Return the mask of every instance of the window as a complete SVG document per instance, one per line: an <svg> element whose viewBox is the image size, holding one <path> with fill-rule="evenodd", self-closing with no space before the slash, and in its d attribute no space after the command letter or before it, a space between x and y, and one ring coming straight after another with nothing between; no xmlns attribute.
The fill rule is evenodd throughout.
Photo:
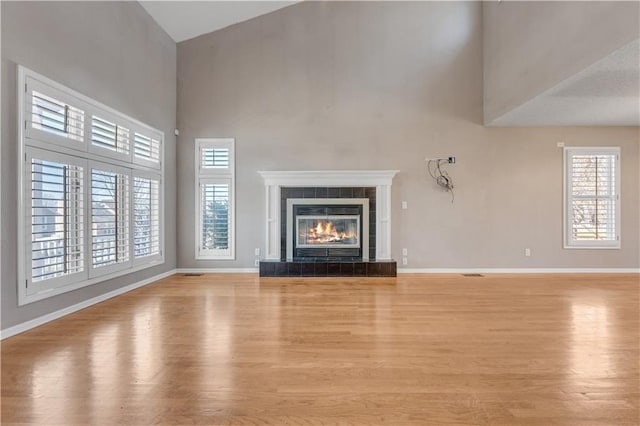
<svg viewBox="0 0 640 426"><path fill-rule="evenodd" d="M124 169L118 170L106 165L99 165L91 169L91 193L92 269L108 268L115 270L130 266L129 205L129 171Z"/></svg>
<svg viewBox="0 0 640 426"><path fill-rule="evenodd" d="M162 133L72 90L19 66L19 113L20 117L19 176L19 192L24 195L19 199L19 277L18 294L21 305L163 263L162 181L163 171L162 159L163 141Z"/></svg>
<svg viewBox="0 0 640 426"><path fill-rule="evenodd" d="M619 148L589 148L567 147L565 151L565 248L620 248L619 232L620 228L620 196L619 191L620 185Z"/></svg>
<svg viewBox="0 0 640 426"><path fill-rule="evenodd" d="M159 139L136 132L134 134L134 155L137 162L146 163L144 162L157 163L160 161L160 143Z"/></svg>
<svg viewBox="0 0 640 426"><path fill-rule="evenodd" d="M230 245L229 236L230 214L230 182L214 181L209 182L204 179L201 183L202 229L201 230L202 248L205 250L228 250Z"/></svg>
<svg viewBox="0 0 640 426"><path fill-rule="evenodd" d="M230 155L229 148L223 148L203 147L201 150L201 160L202 158L201 167L204 169L215 169L224 170L229 169L230 159Z"/></svg>
<svg viewBox="0 0 640 426"><path fill-rule="evenodd" d="M234 243L234 139L196 139L196 174L197 192L196 203L197 220L196 239L197 243L196 251L198 259L235 259Z"/></svg>
<svg viewBox="0 0 640 426"><path fill-rule="evenodd" d="M31 282L36 289L46 288L50 283L63 284L77 278L85 278L84 255L84 167L73 157L54 154L39 150L29 150L27 154L28 174L30 178L30 190L25 192L30 213L26 251L26 262L31 272Z"/></svg>
<svg viewBox="0 0 640 426"><path fill-rule="evenodd" d="M32 124L33 128L52 133L63 137L67 137L71 139L82 141L84 131L83 124L84 111L34 90L32 94Z"/></svg>
<svg viewBox="0 0 640 426"><path fill-rule="evenodd" d="M137 258L160 255L160 228L159 207L159 191L160 183L158 179L139 177L134 177L134 256Z"/></svg>
<svg viewBox="0 0 640 426"><path fill-rule="evenodd" d="M94 146L120 153L127 156L129 152L129 129L107 120L93 115L91 126L91 141Z"/></svg>

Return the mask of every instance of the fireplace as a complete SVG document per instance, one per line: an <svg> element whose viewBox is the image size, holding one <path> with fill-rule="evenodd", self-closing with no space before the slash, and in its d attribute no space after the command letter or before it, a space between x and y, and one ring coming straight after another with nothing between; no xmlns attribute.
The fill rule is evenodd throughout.
<svg viewBox="0 0 640 426"><path fill-rule="evenodd" d="M292 210L293 218L293 258L318 258L325 257L330 258L347 257L358 258L362 257L362 246L361 241L363 237L362 224L363 205L338 205L326 204L300 205L294 204Z"/></svg>
<svg viewBox="0 0 640 426"><path fill-rule="evenodd" d="M286 260L293 260L306 259L317 260L321 259L360 260L369 259L369 208L370 200L366 198L311 198L307 199L289 198L287 202L286 221Z"/></svg>
<svg viewBox="0 0 640 426"><path fill-rule="evenodd" d="M396 277L396 262L391 259L391 182L397 170L332 171L259 171L265 182L266 204L265 227L266 233L264 257L259 263L260 277L294 277L298 276L317 277Z"/></svg>

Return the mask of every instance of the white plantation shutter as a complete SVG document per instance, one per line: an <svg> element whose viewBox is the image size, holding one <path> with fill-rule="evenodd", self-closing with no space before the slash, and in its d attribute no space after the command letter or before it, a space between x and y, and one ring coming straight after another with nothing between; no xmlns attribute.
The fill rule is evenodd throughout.
<svg viewBox="0 0 640 426"><path fill-rule="evenodd" d="M137 161L144 163L160 163L160 138L146 135L136 131L134 134L134 156Z"/></svg>
<svg viewBox="0 0 640 426"><path fill-rule="evenodd" d="M78 107L70 103L57 98L53 95L43 93L34 89L28 91L28 95L26 117L26 126L27 134L31 135L33 131L44 132L45 139L47 134L55 137L54 142L59 143L60 139L76 142L84 142L84 111ZM51 90L50 93L55 91Z"/></svg>
<svg viewBox="0 0 640 426"><path fill-rule="evenodd" d="M123 265L128 267L130 256L129 211L129 195L130 189L128 172L118 172L106 165L100 165L91 169L91 224L92 238L91 242L92 254L92 268L122 269Z"/></svg>
<svg viewBox="0 0 640 426"><path fill-rule="evenodd" d="M207 168L214 169L229 169L230 165L230 152L229 148L209 148L206 147L202 149L201 160L202 158L201 167L207 169Z"/></svg>
<svg viewBox="0 0 640 426"><path fill-rule="evenodd" d="M160 183L158 179L135 176L134 179L134 258L141 258L160 254Z"/></svg>
<svg viewBox="0 0 640 426"><path fill-rule="evenodd" d="M566 207L565 246L570 247L603 248L616 248L620 246L619 237L619 148L573 148L566 148L565 162L566 188L565 187Z"/></svg>
<svg viewBox="0 0 640 426"><path fill-rule="evenodd" d="M30 174L30 238L29 242L30 276L31 282L35 284L42 281L51 281L62 284L66 282L65 278L84 271L84 201L83 197L84 175L84 168L76 163L72 158L59 155L52 155L42 152L35 152L29 156Z"/></svg>
<svg viewBox="0 0 640 426"><path fill-rule="evenodd" d="M211 252L228 253L230 246L230 227L231 223L230 206L231 202L230 195L230 181L202 181L200 194L201 198L201 215L202 219L201 236L201 247L202 252L213 251Z"/></svg>
<svg viewBox="0 0 640 426"><path fill-rule="evenodd" d="M234 139L196 139L197 188L196 208L197 216L197 244L196 249L197 257L203 259L234 259L234 246Z"/></svg>
<svg viewBox="0 0 640 426"><path fill-rule="evenodd" d="M129 155L130 150L129 133L129 129L126 127L94 115L91 121L91 141L92 145L100 148L105 149L121 154L125 157Z"/></svg>

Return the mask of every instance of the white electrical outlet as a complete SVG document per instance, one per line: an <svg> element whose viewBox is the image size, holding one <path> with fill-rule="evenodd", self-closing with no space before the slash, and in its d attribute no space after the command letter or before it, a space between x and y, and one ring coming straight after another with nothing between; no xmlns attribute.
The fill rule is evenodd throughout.
<svg viewBox="0 0 640 426"><path fill-rule="evenodd" d="M402 262L403 265L407 265L408 263L408 259L407 257L403 257Z"/></svg>
<svg viewBox="0 0 640 426"><path fill-rule="evenodd" d="M557 146L558 148L562 148L565 147L565 143L563 142L557 142Z"/></svg>
<svg viewBox="0 0 640 426"><path fill-rule="evenodd" d="M408 254L408 250L407 248L403 248L402 251L403 256L407 256Z"/></svg>
<svg viewBox="0 0 640 426"><path fill-rule="evenodd" d="M254 266L258 267L260 262L260 261L259 259L255 259Z"/></svg>
<svg viewBox="0 0 640 426"><path fill-rule="evenodd" d="M530 257L531 255L531 249L529 248L525 248L525 255L526 257Z"/></svg>
<svg viewBox="0 0 640 426"><path fill-rule="evenodd" d="M402 201L402 205L401 203L402 209L406 209L404 210L408 209L408 205L407 201Z"/></svg>
<svg viewBox="0 0 640 426"><path fill-rule="evenodd" d="M255 248L254 252L255 254L255 256L259 256L260 254L260 248Z"/></svg>

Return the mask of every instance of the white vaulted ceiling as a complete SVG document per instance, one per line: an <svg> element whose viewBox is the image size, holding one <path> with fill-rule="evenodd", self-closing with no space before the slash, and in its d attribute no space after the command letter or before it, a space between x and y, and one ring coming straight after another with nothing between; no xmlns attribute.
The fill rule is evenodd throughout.
<svg viewBox="0 0 640 426"><path fill-rule="evenodd" d="M636 40L605 57L536 97L495 120L489 125L498 126L640 126L640 40Z"/></svg>
<svg viewBox="0 0 640 426"><path fill-rule="evenodd" d="M640 126L640 41L637 40L622 47L580 71L535 96L485 125L492 126ZM140 3L153 18L177 43L264 15L300 2L296 1L246 1L242 0L230 1L205 0L199 1L141 1Z"/></svg>
<svg viewBox="0 0 640 426"><path fill-rule="evenodd" d="M140 3L161 27L177 42L184 41L241 22L263 15L299 2L297 1L140 1Z"/></svg>

